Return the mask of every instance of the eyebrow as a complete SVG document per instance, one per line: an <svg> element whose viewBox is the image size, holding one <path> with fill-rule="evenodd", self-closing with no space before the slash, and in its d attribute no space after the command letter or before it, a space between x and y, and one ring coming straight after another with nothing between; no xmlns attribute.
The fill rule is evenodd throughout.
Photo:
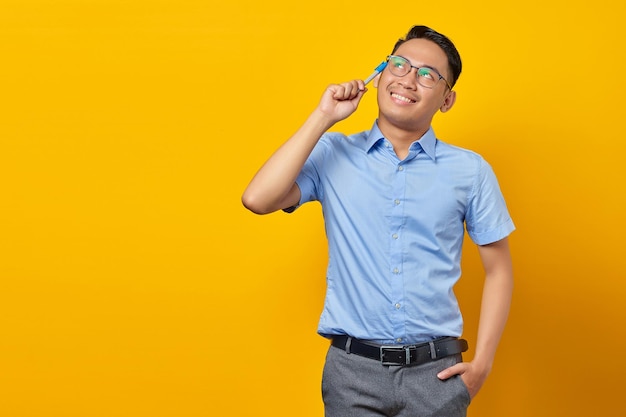
<svg viewBox="0 0 626 417"><path fill-rule="evenodd" d="M414 66L411 60L410 61L407 57L400 55L395 55L405 59L409 62L412 67L421 68L427 68L435 71L438 75L443 76L439 70L436 67L429 65L426 64L421 66Z"/></svg>

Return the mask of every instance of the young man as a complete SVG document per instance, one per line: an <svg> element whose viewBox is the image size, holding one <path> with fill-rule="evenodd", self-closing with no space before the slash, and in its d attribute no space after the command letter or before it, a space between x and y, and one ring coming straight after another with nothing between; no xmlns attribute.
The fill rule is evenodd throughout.
<svg viewBox="0 0 626 417"><path fill-rule="evenodd" d="M461 72L461 59L450 39L425 26L415 26L396 44L384 70L374 80L380 112L371 130L349 136L327 132L335 123L352 115L367 90L362 79L327 87L317 107L298 131L272 155L251 181L242 198L244 206L261 215L281 209L290 212L305 202L316 200L322 203L329 248L326 298L318 332L331 340L322 382L326 417L374 416L465 416L467 407L488 376L509 310L513 281L507 236L515 229L491 167L477 154L437 140L430 123L437 111L446 112L455 104L456 92L452 90ZM486 272L475 354L471 362L462 362L461 355L468 345L461 338L463 321L452 288L459 278L464 226L477 246Z"/></svg>

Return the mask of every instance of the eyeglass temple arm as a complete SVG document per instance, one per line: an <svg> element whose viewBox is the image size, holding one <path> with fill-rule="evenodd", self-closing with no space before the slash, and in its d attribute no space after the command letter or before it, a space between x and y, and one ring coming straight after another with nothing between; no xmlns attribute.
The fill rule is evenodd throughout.
<svg viewBox="0 0 626 417"><path fill-rule="evenodd" d="M376 67L373 73L364 80L364 84L366 85L370 82L381 72L382 72L387 65L387 61L384 61Z"/></svg>

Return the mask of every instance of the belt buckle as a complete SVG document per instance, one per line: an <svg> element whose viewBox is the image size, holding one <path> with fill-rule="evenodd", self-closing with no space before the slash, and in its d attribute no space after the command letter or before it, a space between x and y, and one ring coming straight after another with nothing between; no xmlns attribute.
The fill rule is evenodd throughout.
<svg viewBox="0 0 626 417"><path fill-rule="evenodd" d="M401 346L403 347L395 346L389 346L381 345L380 348L380 358L382 366L401 366L410 365L411 361L410 353L410 349L415 346ZM403 352L405 353L405 359L404 363L397 361L386 360L384 355L388 352L394 352L398 353Z"/></svg>

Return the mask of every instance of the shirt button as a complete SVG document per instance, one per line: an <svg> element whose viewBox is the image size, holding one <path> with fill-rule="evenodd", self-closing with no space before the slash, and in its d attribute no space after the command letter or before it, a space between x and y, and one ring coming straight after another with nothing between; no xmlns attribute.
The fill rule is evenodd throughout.
<svg viewBox="0 0 626 417"><path fill-rule="evenodd" d="M396 303L395 306L396 309L400 309L401 308L401 304L400 303Z"/></svg>
<svg viewBox="0 0 626 417"><path fill-rule="evenodd" d="M402 202L398 199L396 199L395 201L394 199L394 204L397 205L398 205Z"/></svg>
<svg viewBox="0 0 626 417"><path fill-rule="evenodd" d="M398 274L399 272L399 268L394 268L393 271L394 274Z"/></svg>
<svg viewBox="0 0 626 417"><path fill-rule="evenodd" d="M404 167L403 166L399 166L398 169L399 171L403 171L404 169Z"/></svg>
<svg viewBox="0 0 626 417"><path fill-rule="evenodd" d="M396 341L398 343L400 343L404 340L401 338L397 338Z"/></svg>
<svg viewBox="0 0 626 417"><path fill-rule="evenodd" d="M399 237L397 233L394 233L392 236L393 239L398 239L398 237Z"/></svg>

